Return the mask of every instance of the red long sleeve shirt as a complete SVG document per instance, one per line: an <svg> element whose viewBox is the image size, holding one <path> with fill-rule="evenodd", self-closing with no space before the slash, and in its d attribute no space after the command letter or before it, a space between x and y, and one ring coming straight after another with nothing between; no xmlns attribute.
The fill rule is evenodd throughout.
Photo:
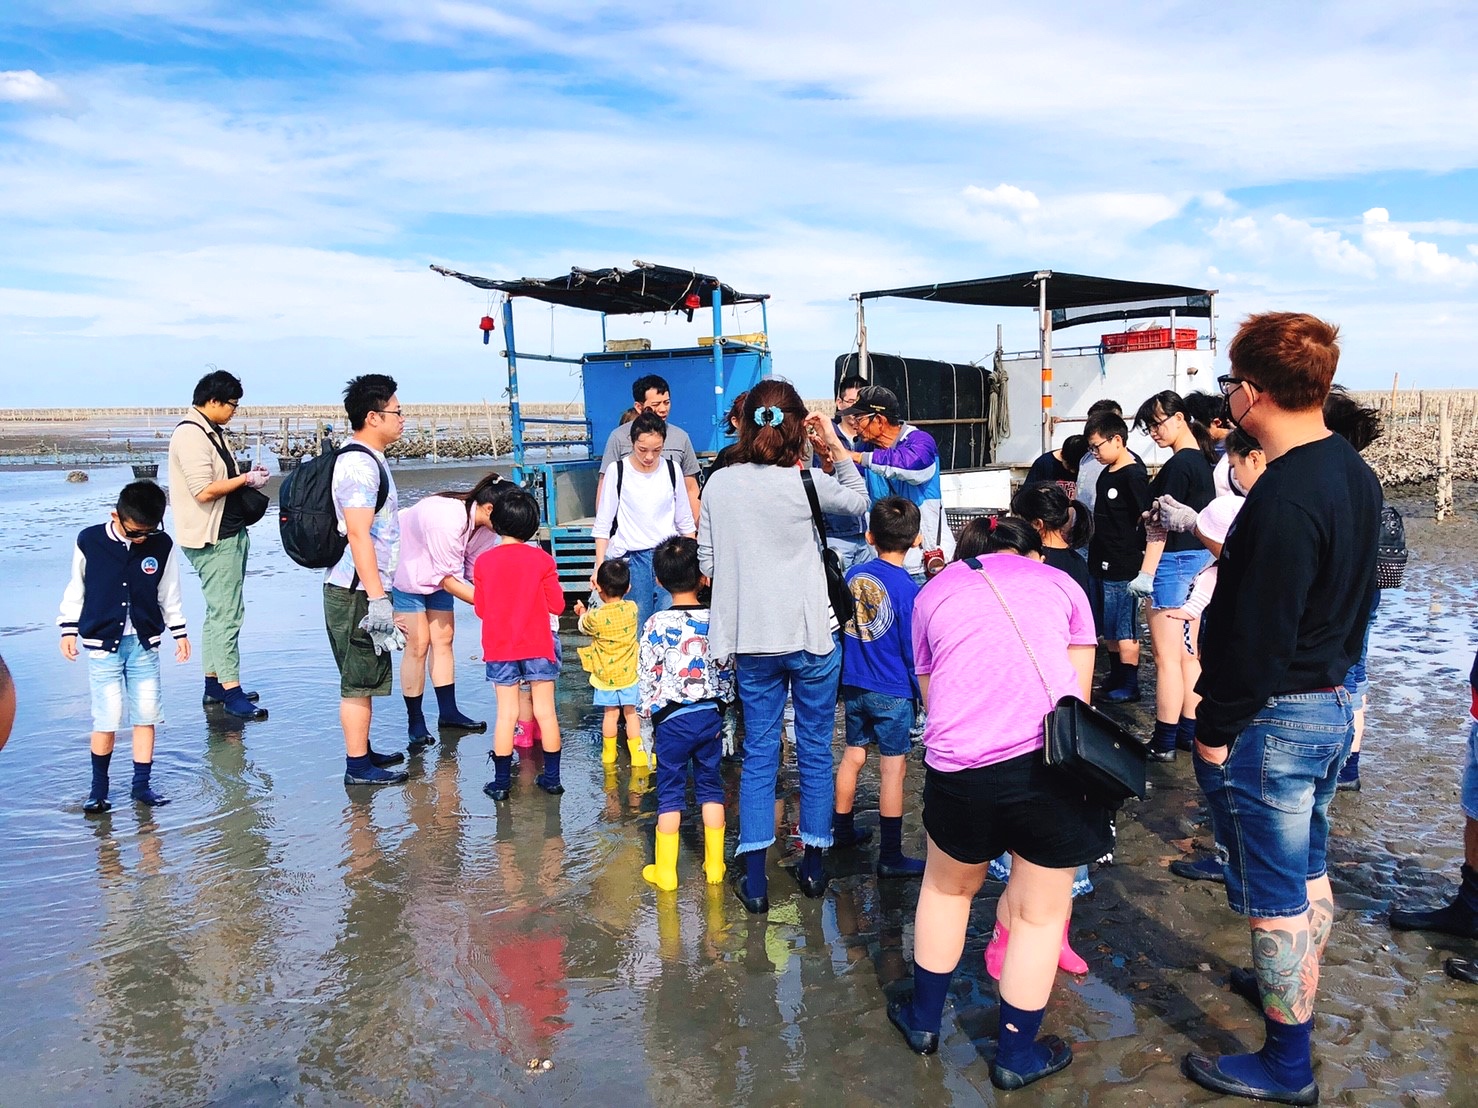
<svg viewBox="0 0 1478 1108"><path fill-rule="evenodd" d="M553 557L534 543L505 542L478 556L473 568L474 608L482 622L482 643L486 662L520 661L538 658L557 660L549 616L562 614L566 603Z"/></svg>

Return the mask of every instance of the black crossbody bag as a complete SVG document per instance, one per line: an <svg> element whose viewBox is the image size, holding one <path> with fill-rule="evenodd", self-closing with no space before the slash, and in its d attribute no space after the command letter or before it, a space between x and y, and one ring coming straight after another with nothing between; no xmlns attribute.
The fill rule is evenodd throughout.
<svg viewBox="0 0 1478 1108"><path fill-rule="evenodd" d="M1043 718L1044 734L1043 762L1072 777L1091 797L1114 809L1131 797L1142 798L1146 790L1147 748L1120 725L1073 694L1056 698L1033 651L999 589L987 573L978 558L965 559L968 566L979 573L995 595L1031 661L1052 706Z"/></svg>
<svg viewBox="0 0 1478 1108"><path fill-rule="evenodd" d="M270 498L259 489L244 485L227 493L226 499L232 503L246 526L253 525L263 518L270 504ZM177 426L196 426L207 436L226 465L228 479L240 475L235 459L220 438L195 421L183 420Z"/></svg>
<svg viewBox="0 0 1478 1108"><path fill-rule="evenodd" d="M855 602L845 577L839 554L827 546L827 534L812 476L809 469L800 469L800 475L808 498L814 526L818 539L830 604L839 626L843 627L855 617Z"/></svg>

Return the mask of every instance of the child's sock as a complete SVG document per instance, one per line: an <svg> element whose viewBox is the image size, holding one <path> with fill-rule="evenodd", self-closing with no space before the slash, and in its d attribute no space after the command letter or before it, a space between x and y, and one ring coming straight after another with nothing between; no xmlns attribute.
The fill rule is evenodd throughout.
<svg viewBox="0 0 1478 1108"><path fill-rule="evenodd" d="M1124 682L1125 677L1123 664L1117 657L1110 657L1108 671L1104 687L1106 689L1115 689L1120 687Z"/></svg>
<svg viewBox="0 0 1478 1108"><path fill-rule="evenodd" d="M1360 751L1352 752L1342 767L1337 779L1342 782L1355 781L1359 779L1359 773Z"/></svg>
<svg viewBox="0 0 1478 1108"><path fill-rule="evenodd" d="M1258 1052L1240 1055L1222 1056L1216 1066L1221 1072L1258 1089L1299 1090L1314 1082L1310 1044L1313 1020L1300 1024L1283 1024L1265 1018L1266 1038L1264 1047Z"/></svg>
<svg viewBox="0 0 1478 1108"><path fill-rule="evenodd" d="M346 756L346 775L356 777L363 777L370 769L374 768L370 758L368 754L361 756Z"/></svg>
<svg viewBox="0 0 1478 1108"><path fill-rule="evenodd" d="M506 789L510 788L511 770L513 758L512 754L504 755L493 754L494 768L494 779L492 784L495 789Z"/></svg>
<svg viewBox="0 0 1478 1108"><path fill-rule="evenodd" d="M461 712L456 703L455 682L439 686L432 686L438 705L439 726L475 729L478 725L478 721L473 720Z"/></svg>
<svg viewBox="0 0 1478 1108"><path fill-rule="evenodd" d="M561 751L550 752L546 751L543 756L543 771L541 775L548 785L558 785L560 781L560 769Z"/></svg>
<svg viewBox="0 0 1478 1108"><path fill-rule="evenodd" d="M839 845L849 845L855 837L854 812L850 810L846 812L833 812L832 829L834 844Z"/></svg>
<svg viewBox="0 0 1478 1108"><path fill-rule="evenodd" d="M1196 719L1182 716L1177 727L1176 748L1183 751L1192 751L1195 741Z"/></svg>
<svg viewBox="0 0 1478 1108"><path fill-rule="evenodd" d="M1035 1042L1046 1007L1033 1011L1020 1009L1002 1000L1000 1007L996 1064L1002 1068L1020 1074L1032 1073L1042 1068L1049 1060L1049 1051Z"/></svg>
<svg viewBox="0 0 1478 1108"><path fill-rule="evenodd" d="M812 881L820 879L823 872L823 853L822 848L809 845L805 845L803 855L799 868L800 876L807 880Z"/></svg>
<svg viewBox="0 0 1478 1108"><path fill-rule="evenodd" d="M411 738L430 738L430 733L424 716L423 705L424 693L413 696L404 694L403 698L407 709L409 734Z"/></svg>
<svg viewBox="0 0 1478 1108"><path fill-rule="evenodd" d="M880 845L879 860L887 862L896 862L902 860L901 838L902 816L881 816L879 821L880 833Z"/></svg>
<svg viewBox="0 0 1478 1108"><path fill-rule="evenodd" d="M913 1017L909 1022L918 1030L938 1034L941 1026L943 1007L948 993L953 971L941 973L927 970L915 963L914 972L914 991L911 1003Z"/></svg>
<svg viewBox="0 0 1478 1108"><path fill-rule="evenodd" d="M1153 737L1150 744L1150 752L1160 754L1171 753L1175 751L1179 727L1177 723L1168 723L1157 719L1155 723Z"/></svg>
<svg viewBox="0 0 1478 1108"><path fill-rule="evenodd" d="M745 890L750 898L757 900L767 896L766 849L748 851L744 856L745 862Z"/></svg>
<svg viewBox="0 0 1478 1108"><path fill-rule="evenodd" d="M133 777L131 789L131 797L135 800L151 806L158 806L168 803L166 799L151 788L151 780L152 762L141 762L133 761Z"/></svg>
<svg viewBox="0 0 1478 1108"><path fill-rule="evenodd" d="M92 784L88 800L98 802L106 800L109 790L109 770L112 753L104 754L91 753Z"/></svg>

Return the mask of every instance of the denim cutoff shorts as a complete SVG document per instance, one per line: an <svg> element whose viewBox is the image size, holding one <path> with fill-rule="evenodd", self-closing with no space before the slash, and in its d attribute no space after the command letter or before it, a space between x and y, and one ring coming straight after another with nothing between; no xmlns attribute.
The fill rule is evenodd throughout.
<svg viewBox="0 0 1478 1108"><path fill-rule="evenodd" d="M454 610L454 597L443 589L438 589L426 594L406 592L396 589L391 589L393 611L406 613L438 611L443 612L450 612Z"/></svg>
<svg viewBox="0 0 1478 1108"><path fill-rule="evenodd" d="M1308 910L1306 882L1325 876L1328 833L1327 809L1335 792L1339 770L1348 756L1353 739L1353 706L1347 690L1340 689L1273 696L1232 742L1227 761L1219 767L1193 755L1196 776L1210 807L1217 852L1223 864L1229 905L1234 912L1256 918L1298 917Z"/></svg>
<svg viewBox="0 0 1478 1108"><path fill-rule="evenodd" d="M882 756L907 755L911 748L910 732L913 725L915 713L913 700L843 685L842 691L845 713L845 740L847 745L864 747L875 741Z"/></svg>
<svg viewBox="0 0 1478 1108"><path fill-rule="evenodd" d="M88 670L94 731L115 733L124 723L124 707L127 703L127 722L134 726L152 726L163 722L161 696L159 649L145 648L137 635L124 635L117 651L88 650Z"/></svg>
<svg viewBox="0 0 1478 1108"><path fill-rule="evenodd" d="M1151 598L1151 607L1155 609L1177 608L1189 598L1194 577L1213 560L1209 550L1199 550L1162 553L1156 570Z"/></svg>

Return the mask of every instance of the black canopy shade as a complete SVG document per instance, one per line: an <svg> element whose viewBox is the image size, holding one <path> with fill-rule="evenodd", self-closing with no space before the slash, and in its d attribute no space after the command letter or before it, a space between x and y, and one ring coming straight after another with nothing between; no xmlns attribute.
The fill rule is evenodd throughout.
<svg viewBox="0 0 1478 1108"><path fill-rule="evenodd" d="M1049 310L1066 312L1094 305L1128 305L1153 301L1167 315L1172 309L1181 315L1210 316L1213 291L1168 284L1131 281L1051 271L1035 271L978 279L858 293L861 300L885 297L898 297L966 305L1039 308L1038 277L1046 277L1046 303ZM1079 315L1077 322L1087 322ZM1123 313L1113 312L1115 319Z"/></svg>
<svg viewBox="0 0 1478 1108"><path fill-rule="evenodd" d="M768 300L768 295L741 293L711 276L665 266L637 262L632 269L607 268L591 270L574 267L568 274L547 279L525 278L514 280L500 280L467 275L439 266L429 267L436 273L461 280L479 288L502 291L512 296L525 296L543 301L611 315L682 312L691 320L694 308L684 302L689 295L696 293L703 307L711 306L714 289L719 290L722 306Z"/></svg>

